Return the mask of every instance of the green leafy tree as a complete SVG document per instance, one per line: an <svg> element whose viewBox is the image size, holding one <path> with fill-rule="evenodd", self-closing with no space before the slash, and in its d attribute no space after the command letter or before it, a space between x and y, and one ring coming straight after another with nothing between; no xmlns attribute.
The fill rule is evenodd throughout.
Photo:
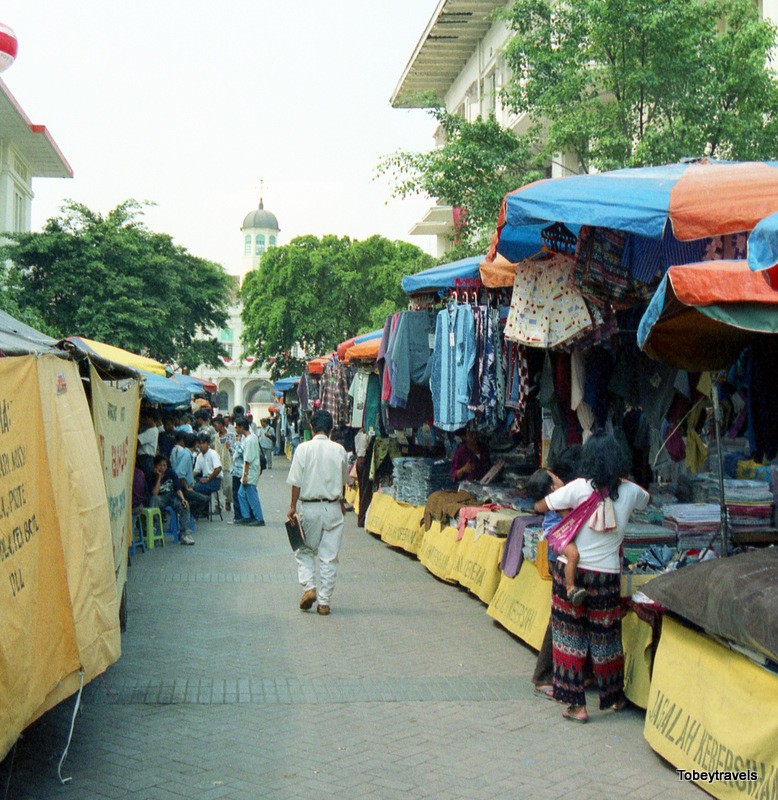
<svg viewBox="0 0 778 800"><path fill-rule="evenodd" d="M516 0L505 13L514 34L504 54L514 76L504 95L516 111L527 113L535 122L537 133L543 132L545 157L562 152L576 155L582 171L671 163L685 157L711 156L735 159L762 159L778 157L778 84L773 80L769 66L777 29L769 22L761 21L752 0L578 0L574 4L549 0Z"/></svg>
<svg viewBox="0 0 778 800"><path fill-rule="evenodd" d="M430 266L433 260L416 246L375 236L363 241L329 235L320 238L309 235L294 239L290 244L271 249L263 256L258 269L246 275L241 292L243 303L243 342L247 352L256 356L259 363L270 364L273 377L297 372L304 366L304 359L295 355L300 347L308 359L328 353L340 342L355 335L383 326L386 316L404 306L407 301L401 289L401 278Z"/></svg>
<svg viewBox="0 0 778 800"><path fill-rule="evenodd" d="M414 195L428 196L462 210L463 214L455 229L454 239L458 257L482 253L494 228L503 198L508 192L543 176L538 169L534 137L517 135L501 127L493 116L469 122L440 108L428 111L439 123L446 138L442 147L426 152L399 151L384 157L378 166L378 174L388 176L393 184L392 195L402 199Z"/></svg>
<svg viewBox="0 0 778 800"><path fill-rule="evenodd" d="M151 231L141 222L142 206L129 199L104 216L74 202L64 205L61 216L49 219L42 233L8 234L10 241L0 249L0 257L13 263L6 273L3 294L50 329L62 335L82 335L190 369L204 363L216 366L224 351L208 331L225 326L233 283L220 265L194 256L167 235Z"/></svg>

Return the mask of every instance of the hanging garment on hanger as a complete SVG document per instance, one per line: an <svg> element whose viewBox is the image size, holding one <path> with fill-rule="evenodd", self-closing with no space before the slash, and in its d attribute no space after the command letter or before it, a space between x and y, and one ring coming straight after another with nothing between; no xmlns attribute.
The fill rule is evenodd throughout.
<svg viewBox="0 0 778 800"><path fill-rule="evenodd" d="M542 262L522 262L517 270L509 315L505 330L505 339L532 346L546 348L558 346L581 332L591 328L593 323L587 306L579 292L571 287L573 260L559 253Z"/></svg>
<svg viewBox="0 0 778 800"><path fill-rule="evenodd" d="M473 309L468 305L450 304L439 313L436 322L435 343L430 382L433 402L435 426L443 430L455 431L465 426L475 415L467 406L472 384L476 345Z"/></svg>

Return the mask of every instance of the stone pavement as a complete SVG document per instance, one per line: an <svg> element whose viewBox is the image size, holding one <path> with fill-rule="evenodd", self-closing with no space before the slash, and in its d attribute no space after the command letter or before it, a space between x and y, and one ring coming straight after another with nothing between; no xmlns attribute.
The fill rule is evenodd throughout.
<svg viewBox="0 0 778 800"><path fill-rule="evenodd" d="M299 611L295 566L282 523L287 506L286 461L280 459L260 480L260 494L269 524L264 528L239 528L222 522L198 522L195 547L170 546L134 556L129 578L129 618L120 661L86 688L63 774L73 780L61 786L56 768L67 738L74 701L66 701L25 732L14 753L0 765L0 799L17 800L136 798L144 800L249 800L271 798L553 798L688 798L705 796L696 786L679 783L673 769L652 752L642 737L643 714L633 709L619 714L593 712L589 725L574 725L560 718L561 706L533 696L530 681L535 654L490 620L482 603L463 590L436 581L417 560L393 550L355 526L354 514L347 517L338 584L329 618Z"/></svg>

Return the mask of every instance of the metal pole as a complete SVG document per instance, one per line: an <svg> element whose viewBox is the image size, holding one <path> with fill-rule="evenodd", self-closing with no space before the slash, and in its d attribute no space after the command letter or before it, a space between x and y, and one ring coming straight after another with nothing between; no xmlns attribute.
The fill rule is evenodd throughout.
<svg viewBox="0 0 778 800"><path fill-rule="evenodd" d="M721 436L722 418L716 382L712 382L712 400L714 419L716 446L718 461L718 478L720 498L720 531L722 546L722 556L726 558L727 552L729 535L728 512L725 498L724 481L724 471L723 456L721 442Z"/></svg>

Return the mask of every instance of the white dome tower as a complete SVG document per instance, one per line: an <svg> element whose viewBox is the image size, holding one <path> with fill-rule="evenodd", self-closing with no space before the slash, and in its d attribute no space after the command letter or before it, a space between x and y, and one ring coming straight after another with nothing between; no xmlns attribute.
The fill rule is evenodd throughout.
<svg viewBox="0 0 778 800"><path fill-rule="evenodd" d="M280 230L276 216L264 208L263 199L260 195L259 207L248 213L244 219L241 229L243 236L243 257L241 279L251 270L256 269L263 254L269 249L276 246L278 235Z"/></svg>

